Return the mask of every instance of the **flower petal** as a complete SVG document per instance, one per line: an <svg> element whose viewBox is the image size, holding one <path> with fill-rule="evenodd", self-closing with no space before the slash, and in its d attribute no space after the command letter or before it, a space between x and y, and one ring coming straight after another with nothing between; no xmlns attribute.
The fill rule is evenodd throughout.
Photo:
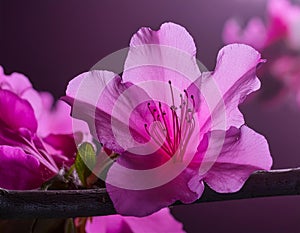
<svg viewBox="0 0 300 233"><path fill-rule="evenodd" d="M70 106L69 106L64 102L59 100L54 107L53 105L53 98L50 94L46 93L41 93L42 100L43 104L43 109L42 113L38 119L39 124L38 131L38 135L42 137L45 137L50 134L68 134L72 133L72 119L70 115L70 110L71 112Z"/></svg>
<svg viewBox="0 0 300 233"><path fill-rule="evenodd" d="M43 107L44 107L39 92L32 88L28 88L22 92L23 93L18 96L21 98L28 101L32 107L34 111L37 121L39 121L39 119L41 116L44 110Z"/></svg>
<svg viewBox="0 0 300 233"><path fill-rule="evenodd" d="M179 25L168 22L170 23L165 23L161 25L160 29L158 31L154 31L150 28L145 27L140 29L132 38L130 42L130 47L134 47L146 44L158 44L166 46L173 47L186 52L193 56L197 55L196 54L196 49L194 41L190 34L189 34L185 28Z"/></svg>
<svg viewBox="0 0 300 233"><path fill-rule="evenodd" d="M184 233L183 226L180 222L176 221L176 220L171 214L169 208L165 208L149 216L141 218L131 217L124 217L126 222L130 227L131 228L133 233L150 232L154 232L175 233Z"/></svg>
<svg viewBox="0 0 300 233"><path fill-rule="evenodd" d="M35 117L34 112L31 106L27 101L20 98L17 95L10 91L4 90L0 90L0 113L1 111L0 119L0 123L9 128L12 130L16 130L16 131L21 128L26 128L30 130L32 132L36 132L37 128L37 122Z"/></svg>
<svg viewBox="0 0 300 233"><path fill-rule="evenodd" d="M0 180L0 188L19 190L23 190L34 189L40 187L46 180L51 178L54 174L49 171L42 166L37 159L32 156L27 154L19 148L8 146L0 146L0 176L2 177Z"/></svg>
<svg viewBox="0 0 300 233"><path fill-rule="evenodd" d="M114 186L113 186L111 181L118 181L114 183L127 184L129 180L133 180L129 173L124 172L114 163L108 172L106 183L106 187L112 201L118 213L125 215L136 216L141 217L146 216L172 204L176 201L179 200L185 203L192 203L200 197L204 189L203 183L198 183L198 188L188 186L189 181L198 174L194 169L187 168L182 172L166 184L161 184L161 174L153 174L150 179L146 174L144 177L143 172L147 172L149 170L140 170L139 177L134 181L138 185L142 182L146 185L154 183L158 186L154 188L145 187L145 189L135 190ZM130 167L137 161L129 161L126 158L126 162ZM147 163L153 164L150 160L148 157ZM155 162L157 162L157 158L154 158ZM118 158L121 159L122 155Z"/></svg>
<svg viewBox="0 0 300 233"><path fill-rule="evenodd" d="M266 139L261 135L252 130L246 126L242 126L240 130L232 127L226 133L226 135L222 150L213 166L204 177L204 181L213 189L218 192L225 193L238 191L253 172L259 170L269 170L272 164L272 160Z"/></svg>
<svg viewBox="0 0 300 233"><path fill-rule="evenodd" d="M63 165L70 166L74 163L76 155L77 147L75 141L75 140L72 134L49 134L47 137L43 138L43 142L47 143L46 144L47 152L52 154L52 156L56 163L59 169L63 167L65 166Z"/></svg>
<svg viewBox="0 0 300 233"><path fill-rule="evenodd" d="M94 217L90 220L87 221L85 229L87 233L100 233L104 232L115 233L131 233L133 232L130 228L128 224L126 222L124 217L120 215L107 215L109 216L104 216Z"/></svg>
<svg viewBox="0 0 300 233"><path fill-rule="evenodd" d="M22 94L25 90L33 88L30 82L27 77L26 78L23 74L17 73L13 73L10 75L5 75L2 67L0 65L0 89L2 89L9 90L13 92L17 95L22 95Z"/></svg>
<svg viewBox="0 0 300 233"><path fill-rule="evenodd" d="M260 87L260 82L255 74L257 65L262 62L260 55L256 50L249 46L240 44L232 44L222 48L218 54L217 63L215 70L211 75L211 77L207 77L199 82L201 86L194 81L194 85L198 85L203 97L198 97L199 99L204 98L204 101L200 102L207 105L207 107L202 107L206 112L205 116L207 117L203 124L202 132L206 132L210 128L206 125L210 124L211 130L226 130L233 126L238 128L245 123L242 113L238 110L238 105L243 102L247 95L256 90ZM200 118L203 113L199 112ZM210 113L206 113L208 109Z"/></svg>
<svg viewBox="0 0 300 233"><path fill-rule="evenodd" d="M137 142L146 142L148 139L145 129L144 124L150 124L153 120L148 108L148 104L152 101L148 95L140 88L129 83L123 83L120 77L111 72L94 70L80 75L70 82L67 89L67 96L62 99L72 105L72 116L76 118L81 119L87 122L93 135L107 148L120 153L126 149L135 146Z"/></svg>
<svg viewBox="0 0 300 233"><path fill-rule="evenodd" d="M244 77L249 71L255 69L258 64L262 62L260 53L251 47L246 45L240 44L232 44L224 47L219 51L217 58L217 62L213 77L219 85L218 86L221 92L224 93L228 92L233 86L239 82L243 81L246 83L241 83L242 86L251 86L246 89L255 88L259 88L259 81L256 76ZM240 81L240 79L244 79Z"/></svg>
<svg viewBox="0 0 300 233"><path fill-rule="evenodd" d="M118 215L101 216L97 217L93 217L91 221L87 221L86 227L85 229L87 233L98 233L102 232L119 233L132 233L151 232L178 233L182 233L186 232L182 228L182 224L175 220L172 216L168 208L165 208L149 216L140 218L136 217L130 217Z"/></svg>
<svg viewBox="0 0 300 233"><path fill-rule="evenodd" d="M143 85L143 88L152 99L158 100L171 106L172 100L171 92L165 90L169 90L168 81L171 81L173 88L177 89L181 92L188 87L191 82L198 78L201 74L197 65L195 57L196 51L194 41L184 27L171 23L164 23L158 31L154 31L149 28L142 28L132 37L129 52L125 64L123 75L123 80L126 82L130 82L136 85ZM175 94L175 105L179 105L180 101L179 95Z"/></svg>

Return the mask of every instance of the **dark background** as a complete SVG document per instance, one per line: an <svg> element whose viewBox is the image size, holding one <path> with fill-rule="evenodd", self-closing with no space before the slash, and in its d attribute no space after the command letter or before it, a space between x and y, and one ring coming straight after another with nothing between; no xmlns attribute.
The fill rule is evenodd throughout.
<svg viewBox="0 0 300 233"><path fill-rule="evenodd" d="M183 25L193 36L198 49L198 57L209 69L213 69L217 52L222 46L221 33L225 20L233 16L245 21L253 15L262 16L264 11L265 1L261 0L248 1L244 0L154 0L150 1L132 0L120 1L114 0L44 0L28 1L0 0L0 63L4 68L6 73L17 71L23 73L30 78L38 90L51 91L57 98L63 95L68 81L80 73L88 70L102 58L111 53L127 46L132 35L142 26L149 26L154 29L158 29L163 22L172 21ZM188 233L198 232L209 233L220 232L243 233L278 232L289 233L300 232L300 197L281 197L279 198L257 199L182 206L173 208L173 212L177 219L183 222ZM300 163L300 107L293 103L284 102L270 106L264 104L253 98L241 107L248 125L266 136L269 142L274 161L274 168L298 167Z"/></svg>

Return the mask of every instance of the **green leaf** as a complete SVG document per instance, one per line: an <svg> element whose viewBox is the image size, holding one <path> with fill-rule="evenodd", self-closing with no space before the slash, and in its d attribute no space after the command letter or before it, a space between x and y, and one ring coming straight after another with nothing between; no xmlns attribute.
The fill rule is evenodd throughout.
<svg viewBox="0 0 300 233"><path fill-rule="evenodd" d="M86 181L87 177L91 174L96 162L96 153L92 144L85 142L79 146L75 161L75 168L79 178L83 185L86 186Z"/></svg>

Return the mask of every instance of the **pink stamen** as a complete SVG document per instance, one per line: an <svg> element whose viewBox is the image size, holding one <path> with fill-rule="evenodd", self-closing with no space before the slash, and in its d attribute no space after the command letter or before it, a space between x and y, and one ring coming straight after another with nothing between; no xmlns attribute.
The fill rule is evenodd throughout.
<svg viewBox="0 0 300 233"><path fill-rule="evenodd" d="M195 122L193 116L195 112L195 102L193 94L189 97L187 90L184 90L184 97L181 93L180 96L181 103L178 109L175 105L174 94L171 81L169 81L171 95L172 105L164 111L163 107L161 102L159 102L159 106L151 110L149 102L148 105L149 110L153 117L153 120L158 122L153 128L153 130L149 131L146 123L145 128L147 133L165 152L171 156L175 155L177 151L182 160L187 147L190 138L191 138L193 131L195 127ZM189 109L189 99L190 97L193 106ZM170 118L167 117L169 111L171 111L172 117ZM177 112L180 109L180 117ZM159 112L159 114L155 115L155 112ZM173 122L169 122L170 119ZM169 127L172 125L172 128Z"/></svg>

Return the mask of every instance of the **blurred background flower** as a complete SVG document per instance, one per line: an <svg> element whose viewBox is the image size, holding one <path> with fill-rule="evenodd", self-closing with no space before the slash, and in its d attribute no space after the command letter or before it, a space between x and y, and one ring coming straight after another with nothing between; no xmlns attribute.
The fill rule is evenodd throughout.
<svg viewBox="0 0 300 233"><path fill-rule="evenodd" d="M259 50L268 61L266 66L262 67L260 75L264 83L263 95L264 99L278 100L276 102L287 100L291 102L296 101L300 104L300 85L299 81L300 69L300 4L294 4L289 0L268 0L263 19L256 16L248 20L244 28L241 22L234 18L228 19L224 26L223 33L223 39L226 44L231 43L244 43L250 45ZM272 85L278 85L278 90L273 90ZM289 98L285 98L287 95Z"/></svg>

